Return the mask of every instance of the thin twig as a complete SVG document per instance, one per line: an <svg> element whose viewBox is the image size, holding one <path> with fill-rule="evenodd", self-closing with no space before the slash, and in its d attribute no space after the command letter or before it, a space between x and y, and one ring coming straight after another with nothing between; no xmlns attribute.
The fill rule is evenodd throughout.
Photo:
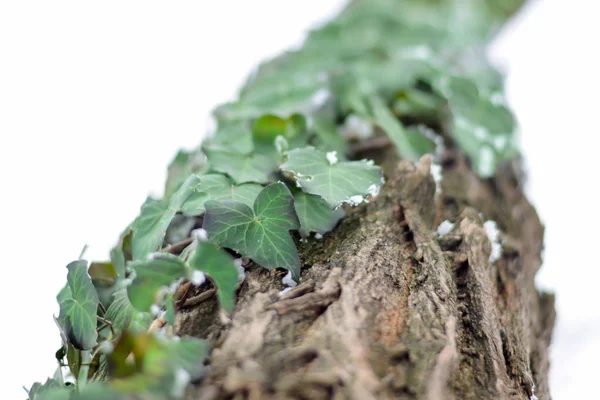
<svg viewBox="0 0 600 400"><path fill-rule="evenodd" d="M182 308L191 307L201 303L211 298L216 292L217 291L213 288L206 291L194 297L189 298L185 300L186 301L182 304L180 308Z"/></svg>
<svg viewBox="0 0 600 400"><path fill-rule="evenodd" d="M166 325L166 321L162 318L158 318L154 320L148 329L147 333L152 333L158 329L161 328Z"/></svg>
<svg viewBox="0 0 600 400"><path fill-rule="evenodd" d="M171 244L162 249L163 252L167 252L173 254L179 253L182 251L193 242L193 238L189 238L177 243Z"/></svg>
<svg viewBox="0 0 600 400"><path fill-rule="evenodd" d="M353 144L351 147L353 153L358 153L366 151L371 150L379 149L387 146L391 144L389 137L385 136L379 136L381 137L376 137Z"/></svg>

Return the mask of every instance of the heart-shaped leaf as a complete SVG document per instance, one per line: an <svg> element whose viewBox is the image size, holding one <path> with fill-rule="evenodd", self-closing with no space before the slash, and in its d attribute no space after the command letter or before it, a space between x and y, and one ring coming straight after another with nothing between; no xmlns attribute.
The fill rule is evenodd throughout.
<svg viewBox="0 0 600 400"><path fill-rule="evenodd" d="M253 260L264 268L271 269L279 267L289 269L294 279L298 280L300 275L300 263L296 247L289 233L290 230L299 229L300 225L294 208L292 195L288 188L281 181L265 187L259 194L252 208L240 202L209 201L205 203L206 210L203 226L209 234L210 240L224 247L229 248Z"/></svg>
<svg viewBox="0 0 600 400"><path fill-rule="evenodd" d="M233 262L233 257L221 250L213 244L205 242L199 242L196 248L189 257L188 262L191 268L202 272L209 276L215 284L217 288L217 294L221 305L227 312L232 312L234 307L235 292L238 282L238 274Z"/></svg>
<svg viewBox="0 0 600 400"><path fill-rule="evenodd" d="M60 303L60 313L58 319L70 343L78 349L83 350L87 350L91 349L96 345L97 337L96 327L97 325L97 309L99 301L98 295L89 275L87 269L87 262L83 260L79 260L71 263L67 266L68 272L67 276L68 286L68 293L65 288L59 294L58 298Z"/></svg>
<svg viewBox="0 0 600 400"><path fill-rule="evenodd" d="M237 185L227 176L219 174L202 175L199 178L200 183L194 187L192 192L180 210L186 215L192 216L203 214L205 210L204 203L209 200L241 202L251 207L262 188L261 185L254 183L245 183Z"/></svg>
<svg viewBox="0 0 600 400"><path fill-rule="evenodd" d="M267 183L271 181L272 175L276 168L276 164L269 158L259 154L251 153L246 154L228 150L216 150L207 148L205 151L210 163L212 169L219 172L228 174L236 183L254 182L257 183Z"/></svg>
<svg viewBox="0 0 600 400"><path fill-rule="evenodd" d="M333 209L345 202L352 205L357 205L366 200L368 196L377 194L384 181L382 172L380 167L374 165L372 161L338 161L336 152L326 153L322 152L312 147L296 149L287 152L287 161L280 167L282 171L286 171L292 173L296 180L297 185L305 192L321 196Z"/></svg>
<svg viewBox="0 0 600 400"><path fill-rule="evenodd" d="M294 191L294 205L301 225L300 232L302 236L307 237L312 231L322 235L330 231L335 227L339 220L345 216L345 211L340 207L332 210L330 206L322 197L302 192L301 190Z"/></svg>
<svg viewBox="0 0 600 400"><path fill-rule="evenodd" d="M151 259L143 261L132 262L129 266L135 270L135 278L128 287L128 295L132 305L140 311L147 312L155 301L158 290L163 286L167 286L177 279L186 276L186 263L181 258L165 253L161 254L157 254Z"/></svg>
<svg viewBox="0 0 600 400"><path fill-rule="evenodd" d="M151 314L147 312L141 312L132 306L127 293L127 289L122 289L114 293L113 300L112 302L106 311L105 319L111 322L113 329L118 332L129 329L135 332L142 332L148 329L152 320Z"/></svg>

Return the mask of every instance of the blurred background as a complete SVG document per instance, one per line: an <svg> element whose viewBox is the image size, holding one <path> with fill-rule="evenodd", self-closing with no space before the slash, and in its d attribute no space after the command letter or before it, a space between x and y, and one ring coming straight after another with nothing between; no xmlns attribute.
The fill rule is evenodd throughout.
<svg viewBox="0 0 600 400"><path fill-rule="evenodd" d="M119 233L136 215L147 194L161 194L168 163L180 147L196 147L210 125L209 112L216 105L232 98L248 74L260 61L301 43L306 30L333 16L346 2L341 0L278 1L274 0L193 2L113 1L100 2L7 0L0 2L0 174L2 186L0 230L2 249L1 284L3 364L10 372L1 375L0 398L10 399L26 398L21 387L50 376L55 368L54 354L61 341L51 316L59 310L54 297L64 283L67 263L77 257L85 243L89 245L86 257L105 260ZM557 292L558 323L555 329L552 351L551 389L554 399L596 398L597 359L600 354L600 310L596 296L600 271L596 240L600 220L597 191L600 151L597 119L600 88L600 62L597 56L600 29L596 2L588 0L531 0L490 47L490 57L507 73L507 97L520 123L520 139L529 174L527 191L547 227L544 265L538 276L538 286Z"/></svg>

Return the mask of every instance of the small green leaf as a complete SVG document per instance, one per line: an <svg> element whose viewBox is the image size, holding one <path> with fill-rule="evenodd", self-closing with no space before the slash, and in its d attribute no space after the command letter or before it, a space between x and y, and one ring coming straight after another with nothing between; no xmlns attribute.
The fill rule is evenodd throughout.
<svg viewBox="0 0 600 400"><path fill-rule="evenodd" d="M71 390L65 387L57 380L48 378L44 384L42 384L39 382L34 383L28 391L28 399L31 400L60 399L68 399L70 394Z"/></svg>
<svg viewBox="0 0 600 400"><path fill-rule="evenodd" d="M148 311L155 300L158 291L161 287L170 285L174 281L186 275L186 264L181 258L165 253L157 254L150 260L132 262L129 266L135 270L135 278L132 283L128 287L128 295L132 305L140 311Z"/></svg>
<svg viewBox="0 0 600 400"><path fill-rule="evenodd" d="M301 227L299 231L303 237L309 236L310 232L315 232L322 235L332 230L345 215L345 211L340 207L332 210L329 204L324 199L319 196L305 193L297 189L294 193L295 202L294 203L295 209L299 219Z"/></svg>
<svg viewBox="0 0 600 400"><path fill-rule="evenodd" d="M191 175L171 197L168 202L148 199L142 207L140 214L132 224L133 234L131 246L133 260L143 260L151 253L157 250L162 244L169 225L177 213L193 191L194 187L199 184L200 180L199 176L195 175Z"/></svg>
<svg viewBox="0 0 600 400"><path fill-rule="evenodd" d="M209 234L209 239L220 245L234 250L252 259L264 268L271 269L281 267L291 271L293 278L298 280L300 275L300 263L296 247L289 233L290 230L299 229L300 225L293 206L293 198L288 188L283 183L279 182L270 185L263 189L258 196L252 208L240 202L229 202L209 201L205 204L206 210L203 226Z"/></svg>
<svg viewBox="0 0 600 400"><path fill-rule="evenodd" d="M166 310L164 317L165 322L170 325L173 326L175 325L175 304L173 296L173 293L170 292L165 295L164 301L164 305Z"/></svg>
<svg viewBox="0 0 600 400"><path fill-rule="evenodd" d="M215 150L206 148L205 151L213 170L219 172L228 174L237 183L253 182L266 184L272 180L272 176L276 168L275 162L269 158L259 154L251 153L246 154L227 150Z"/></svg>
<svg viewBox="0 0 600 400"><path fill-rule="evenodd" d="M208 355L209 347L207 341L187 336L188 337L183 337L179 340L168 343L167 349L169 356L169 362L172 368L182 368L190 374L191 380L196 380L203 376L206 370L204 362Z"/></svg>
<svg viewBox="0 0 600 400"><path fill-rule="evenodd" d="M205 149L234 151L245 154L250 153L254 147L252 139L252 130L248 121L245 120L241 121L228 122L221 121L214 135L204 140L203 145Z"/></svg>
<svg viewBox="0 0 600 400"><path fill-rule="evenodd" d="M357 205L364 201L370 195L377 194L383 182L382 170L371 161L338 161L335 153L324 153L312 147L292 150L287 153L287 161L280 167L282 171L287 171L293 173L297 184L305 192L321 196L333 209L345 202L352 205Z"/></svg>
<svg viewBox="0 0 600 400"><path fill-rule="evenodd" d="M91 278L94 285L105 286L111 286L115 284L117 279L117 274L115 266L109 262L92 262L89 268L88 272Z"/></svg>
<svg viewBox="0 0 600 400"><path fill-rule="evenodd" d="M234 306L235 293L238 282L238 274L233 262L233 257L223 251L211 243L203 242L199 242L196 248L190 256L188 262L191 268L202 272L209 276L216 286L218 298L221 305L226 311L232 313Z"/></svg>
<svg viewBox="0 0 600 400"><path fill-rule="evenodd" d="M392 112L382 99L376 96L373 96L369 99L372 113L373 122L381 128L388 136L392 142L394 144L399 155L403 159L417 162L420 156L419 151L412 146L409 136L402 123Z"/></svg>
<svg viewBox="0 0 600 400"><path fill-rule="evenodd" d="M164 199L167 200L176 192L190 175L195 174L202 174L208 170L208 165L206 161L206 157L200 149L199 149L188 152L183 150L180 150L172 161L168 168L167 179L166 178Z"/></svg>
<svg viewBox="0 0 600 400"><path fill-rule="evenodd" d="M209 174L200 177L200 183L195 186L192 193L183 205L181 211L186 215L201 215L205 212L204 203L209 200L226 201L235 201L243 203L251 207L262 188L261 185L254 183L245 183L237 185L227 176L219 174Z"/></svg>
<svg viewBox="0 0 600 400"><path fill-rule="evenodd" d="M96 346L97 336L96 328L97 324L97 309L99 301L98 295L87 272L87 262L83 260L78 260L67 265L68 272L67 279L68 282L69 294L63 291L59 292L60 309L59 320L68 339L75 347L81 350L88 350Z"/></svg>
<svg viewBox="0 0 600 400"><path fill-rule="evenodd" d="M112 302L106 311L105 319L111 322L114 330L118 332L129 329L135 332L142 332L148 329L152 321L152 317L150 313L146 312L140 312L132 306L127 293L127 289L122 289L114 293L114 297Z"/></svg>

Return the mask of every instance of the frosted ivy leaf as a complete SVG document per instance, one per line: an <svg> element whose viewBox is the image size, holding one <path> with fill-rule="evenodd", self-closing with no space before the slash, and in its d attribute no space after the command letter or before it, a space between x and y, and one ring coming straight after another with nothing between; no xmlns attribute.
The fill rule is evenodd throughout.
<svg viewBox="0 0 600 400"><path fill-rule="evenodd" d="M265 184L272 180L272 174L277 168L275 163L269 158L259 154L253 153L249 153L245 154L233 151L223 150L204 149L210 163L212 169L219 172L228 174L235 182L240 183L252 182Z"/></svg>
<svg viewBox="0 0 600 400"><path fill-rule="evenodd" d="M203 224L203 228L207 230L211 241L224 247L229 248L251 259L263 267L269 269L281 267L290 270L295 280L300 278L300 263L296 247L288 231L299 229L300 225L295 211L293 198L288 188L283 183L279 182L270 185L263 189L256 199L252 208L243 203L224 201L209 201L205 203L206 211Z"/></svg>
<svg viewBox="0 0 600 400"><path fill-rule="evenodd" d="M336 208L345 202L352 205L356 205L366 200L369 195L375 193L384 181L382 172L380 167L373 165L372 161L363 160L359 161L344 161L331 164L326 154L312 147L307 147L287 152L287 160L279 169L292 173L298 185L304 192L320 196L329 204L331 208Z"/></svg>
<svg viewBox="0 0 600 400"><path fill-rule="evenodd" d="M322 197L306 193L300 190L294 190L294 196L295 200L294 204L301 226L299 231L302 236L307 237L312 232L322 235L332 230L345 215L344 209L340 207L332 210L330 206Z"/></svg>
<svg viewBox="0 0 600 400"><path fill-rule="evenodd" d="M235 184L231 179L224 175L218 174L203 175L199 177L199 183L194 186L190 194L181 208L182 214L190 216L201 215L205 212L204 203L209 200L238 201L251 206L258 195L262 188L261 184L251 183Z"/></svg>

